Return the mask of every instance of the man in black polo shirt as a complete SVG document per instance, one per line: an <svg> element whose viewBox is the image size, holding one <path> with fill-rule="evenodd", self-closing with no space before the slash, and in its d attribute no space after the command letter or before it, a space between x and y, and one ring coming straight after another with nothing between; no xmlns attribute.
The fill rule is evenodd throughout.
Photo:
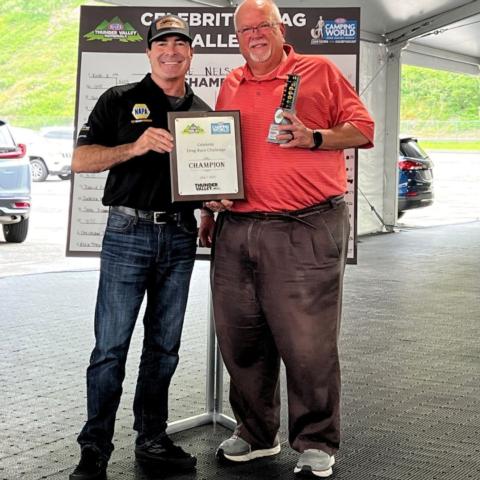
<svg viewBox="0 0 480 480"><path fill-rule="evenodd" d="M188 25L178 17L170 15L153 22L149 30L147 54L152 70L141 82L111 88L100 97L87 122L81 129L72 162L74 172L101 172L109 169L103 200L110 208L101 255L101 267L95 315L95 345L87 372L88 419L78 438L81 449L81 460L69 480L105 479L108 460L112 452L115 417L121 394L128 348L143 297L147 292L147 304L144 317L144 341L134 401L134 428L137 432L135 454L138 461L157 466L190 469L195 467L196 459L172 442L166 434L168 411L168 387L178 362L178 353L190 279L195 257L197 230L193 210L201 206L194 203L171 203L169 153L173 147L173 137L167 130L167 111L208 111L208 105L195 95L184 80L192 58L191 38ZM208 244L213 226L213 219L209 211L203 211L199 234L202 243Z"/></svg>

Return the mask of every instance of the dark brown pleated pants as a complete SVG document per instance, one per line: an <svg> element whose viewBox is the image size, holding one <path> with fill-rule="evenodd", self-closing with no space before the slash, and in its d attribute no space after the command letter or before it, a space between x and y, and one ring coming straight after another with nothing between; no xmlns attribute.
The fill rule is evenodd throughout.
<svg viewBox="0 0 480 480"><path fill-rule="evenodd" d="M217 336L224 361L231 378L230 391L230 402L237 421L237 434L255 447L271 447L279 428L280 416L279 366L281 358L286 366L289 421L289 440L292 448L300 452L310 448L320 449L332 455L338 448L340 440L340 372L337 343L340 324L343 279L349 230L348 209L343 201L333 206L321 206L319 210L293 218L287 218L229 213L221 214L217 222L212 269L213 304Z"/></svg>

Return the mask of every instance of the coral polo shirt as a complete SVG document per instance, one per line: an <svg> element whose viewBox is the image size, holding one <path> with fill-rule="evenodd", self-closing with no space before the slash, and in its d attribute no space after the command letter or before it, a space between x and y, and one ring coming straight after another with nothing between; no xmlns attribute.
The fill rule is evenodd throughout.
<svg viewBox="0 0 480 480"><path fill-rule="evenodd" d="M296 114L307 127L313 129L328 129L348 122L359 130L370 142L361 148L373 147L374 123L352 86L333 63L324 57L296 54L291 46L285 45L287 57L268 78L256 79L247 65L233 70L223 82L216 104L216 110L240 110L245 194L245 200L235 200L232 211L251 212L255 211L274 212L295 210L319 203L333 196L344 194L347 189L345 160L343 150L312 150L302 148L284 149L266 141L275 110L280 105L287 74L295 74L301 76L296 105Z"/></svg>

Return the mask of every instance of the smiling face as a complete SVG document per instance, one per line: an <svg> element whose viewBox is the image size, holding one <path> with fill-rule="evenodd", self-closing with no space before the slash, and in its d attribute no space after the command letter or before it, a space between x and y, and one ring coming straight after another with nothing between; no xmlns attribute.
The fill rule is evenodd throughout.
<svg viewBox="0 0 480 480"><path fill-rule="evenodd" d="M176 35L168 35L152 42L150 48L146 50L151 66L152 78L158 85L164 89L169 89L174 84L179 84L183 87L185 76L190 66L193 54L192 48L190 44L184 37Z"/></svg>
<svg viewBox="0 0 480 480"><path fill-rule="evenodd" d="M272 3L268 1L256 0L247 0L238 7L235 17L235 23L240 50L245 59L253 72L261 74L267 73L275 69L281 61L283 57L284 33L285 30L280 18L278 11Z"/></svg>

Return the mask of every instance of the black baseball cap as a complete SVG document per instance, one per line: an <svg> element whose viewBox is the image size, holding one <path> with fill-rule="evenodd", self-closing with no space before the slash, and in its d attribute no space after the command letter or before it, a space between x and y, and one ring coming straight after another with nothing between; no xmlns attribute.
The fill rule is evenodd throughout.
<svg viewBox="0 0 480 480"><path fill-rule="evenodd" d="M175 15L166 15L152 22L148 32L147 39L148 46L150 47L152 42L159 39L164 36L169 35L178 35L186 38L192 44L192 39L189 30L189 25L181 18Z"/></svg>

